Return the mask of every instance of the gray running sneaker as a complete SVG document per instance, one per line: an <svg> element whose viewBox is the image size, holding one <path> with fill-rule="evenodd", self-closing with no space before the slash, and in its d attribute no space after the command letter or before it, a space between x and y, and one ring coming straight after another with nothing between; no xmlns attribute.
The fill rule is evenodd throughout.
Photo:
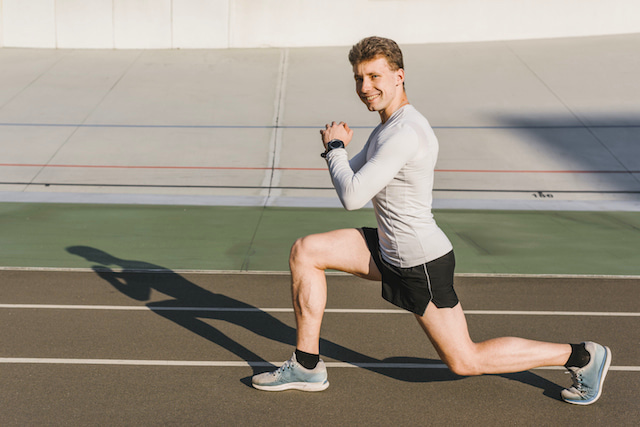
<svg viewBox="0 0 640 427"><path fill-rule="evenodd" d="M568 368L573 380L573 386L561 392L562 399L569 403L581 405L588 405L597 401L601 394L605 377L610 366L611 360L611 352L609 348L592 342L585 342L585 348L589 352L591 357L589 363L585 366L581 368L573 367Z"/></svg>
<svg viewBox="0 0 640 427"><path fill-rule="evenodd" d="M321 391L326 389L329 385L326 368L324 363L321 359L317 366L311 370L305 368L298 363L294 353L291 359L287 361L277 370L256 375L252 379L252 384L254 388L266 391L281 391L291 389L295 389L305 391Z"/></svg>

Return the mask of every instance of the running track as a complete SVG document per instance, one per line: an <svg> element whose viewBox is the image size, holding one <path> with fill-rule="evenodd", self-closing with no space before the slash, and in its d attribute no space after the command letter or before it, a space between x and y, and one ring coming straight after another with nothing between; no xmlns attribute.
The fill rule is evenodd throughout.
<svg viewBox="0 0 640 427"><path fill-rule="evenodd" d="M588 408L569 405L558 400L560 390L571 382L562 369L541 369L523 373L462 378L452 375L440 361L411 315L395 309L380 298L377 284L342 275L329 275L329 302L323 328L322 354L328 364L331 387L321 394L259 392L250 387L250 376L288 358L294 337L293 318L288 302L288 276L283 274L156 273L97 271L17 271L8 269L0 272L3 300L0 310L3 326L0 365L3 379L1 425L85 425L89 424L136 425L281 425L414 424L447 425L457 423L539 425L573 423L617 425L634 425L640 415L633 396L640 369L636 342L640 309L637 294L640 279L603 278L458 276L457 289L465 308L472 335L476 341L506 334L561 342L593 339L612 347L614 358L602 399Z"/></svg>

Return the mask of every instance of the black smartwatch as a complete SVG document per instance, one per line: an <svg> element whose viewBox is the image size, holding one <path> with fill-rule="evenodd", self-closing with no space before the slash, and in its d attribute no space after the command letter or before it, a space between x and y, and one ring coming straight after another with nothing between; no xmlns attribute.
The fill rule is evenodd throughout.
<svg viewBox="0 0 640 427"><path fill-rule="evenodd" d="M326 158L327 155L331 150L339 148L345 148L343 141L342 141L338 139L333 139L327 143L327 148L325 152L321 153L321 157Z"/></svg>

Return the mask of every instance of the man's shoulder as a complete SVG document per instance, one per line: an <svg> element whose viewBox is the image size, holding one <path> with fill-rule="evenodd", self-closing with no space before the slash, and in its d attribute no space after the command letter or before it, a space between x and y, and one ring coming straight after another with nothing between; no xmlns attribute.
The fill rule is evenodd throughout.
<svg viewBox="0 0 640 427"><path fill-rule="evenodd" d="M409 147L437 147L438 144L437 139L427 119L416 109L413 106L409 105L404 108L400 115L396 116L397 120L389 127L383 130L379 136L379 144L385 145L390 148L396 144L400 145L406 149Z"/></svg>
<svg viewBox="0 0 640 427"><path fill-rule="evenodd" d="M408 105L403 109L389 128L390 131L394 133L414 133L421 135L426 129L430 129L430 125L425 116L412 106Z"/></svg>
<svg viewBox="0 0 640 427"><path fill-rule="evenodd" d="M412 146L417 147L419 143L421 132L420 127L416 122L409 120L400 120L385 128L378 134L375 144L380 147L384 146L389 149L401 147L405 150Z"/></svg>
<svg viewBox="0 0 640 427"><path fill-rule="evenodd" d="M383 124L379 124L372 133L370 139L373 143L384 144L393 139L399 139L403 140L410 139L419 139L423 138L432 131L428 121L416 108L409 104L404 107L395 113L389 121Z"/></svg>
<svg viewBox="0 0 640 427"><path fill-rule="evenodd" d="M430 127L429 123L425 116L416 109L413 105L410 104L405 106L398 111L394 115L390 120L390 122L386 128L393 128L397 129L402 128L409 126Z"/></svg>
<svg viewBox="0 0 640 427"><path fill-rule="evenodd" d="M410 122L414 122L418 124L423 125L430 126L428 121L425 115L424 115L419 111L412 105L408 105L406 109L404 109L403 113L403 117L404 121Z"/></svg>

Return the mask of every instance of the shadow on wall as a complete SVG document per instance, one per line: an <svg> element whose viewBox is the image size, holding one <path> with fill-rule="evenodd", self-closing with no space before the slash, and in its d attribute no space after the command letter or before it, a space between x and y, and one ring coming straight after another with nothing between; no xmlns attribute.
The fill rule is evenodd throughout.
<svg viewBox="0 0 640 427"><path fill-rule="evenodd" d="M552 171L548 173L537 173L529 175L530 180L540 182L540 189L550 193L555 192L582 194L595 194L624 196L627 200L640 200L640 117L622 114L606 116L593 116L581 123L576 117L535 117L516 115L502 115L497 118L502 125L491 128L491 138L495 137L495 133L504 130L507 134L501 142L503 159L498 158L494 164L496 169L524 171ZM478 147L477 149L490 151L497 148ZM484 140L487 145L495 141Z"/></svg>

